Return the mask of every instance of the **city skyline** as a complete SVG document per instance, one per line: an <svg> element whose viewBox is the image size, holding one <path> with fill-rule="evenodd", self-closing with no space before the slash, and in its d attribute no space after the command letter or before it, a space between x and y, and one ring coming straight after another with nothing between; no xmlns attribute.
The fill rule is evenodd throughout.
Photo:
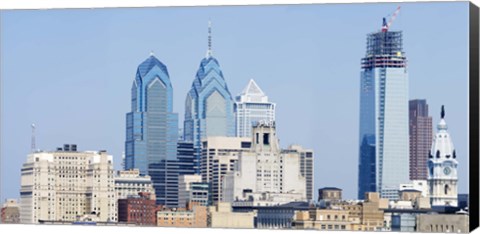
<svg viewBox="0 0 480 234"><path fill-rule="evenodd" d="M333 83L315 83L313 77L317 77L316 69L316 63L308 59L315 58L304 50L300 51L307 54L305 61L301 58L299 62L291 58L297 56L301 56L298 51L298 42L303 42L303 40L286 36L286 39L277 37L283 39L275 45L292 45L284 48L278 59L271 57L275 62L265 63L270 65L268 66L262 65L262 56L257 56L257 58L250 58L258 53L264 56L270 53L258 47L252 37L259 39L254 35L238 39L234 39L228 36L229 30L229 25L225 22L212 18L215 35L214 46L216 56L222 64L222 70L225 74L229 87L233 90L232 95L236 95L244 86L245 82L252 78L256 80L262 88L278 105L277 114L277 124L281 143L283 147L293 143L299 143L308 148L312 148L317 152L315 171L315 188L331 185L342 187L346 193L346 197L355 197L356 189L355 183L349 182L349 177L356 178L357 174L352 172L356 170L357 159L358 155L357 150L353 146L351 150L339 150L338 146L345 145L344 140L355 142L358 137L357 129L358 115L358 93L359 82L358 75L359 71L358 66L360 59L363 55L363 44L365 40L365 35L380 28L380 21L381 17L395 9L394 4L387 4L379 6L366 4L356 5L357 6L376 8L377 16L364 16L373 22L366 24L369 26L362 26L355 35L357 39L349 39L348 42L360 48L354 49L355 53L348 53L351 58L348 58L348 74L354 74L349 76L351 83L343 86L343 82L335 82L328 78L325 74L320 71L317 72L323 75L321 81L326 80ZM144 45L131 48L132 52L136 56L131 56L125 64L121 65L120 59L126 59L126 57L119 56L114 64L105 63L103 68L97 64L89 64L85 69L79 71L80 75L84 74L87 78L84 77L79 80L72 79L68 80L61 79L65 76L58 76L51 78L64 85L57 86L56 82L41 82L34 80L20 87L28 87L33 92L29 100L27 97L26 106L29 107L22 110L12 108L9 97L19 101L21 104L22 98L15 99L16 95L11 92L20 88L12 84L13 75L11 71L19 72L18 68L11 68L11 63L17 61L18 58L10 53L20 49L12 45L12 38L2 35L2 56L6 62L4 64L6 71L2 69L3 84L11 89L4 89L3 104L6 116L2 120L6 130L2 129L2 145L8 149L6 153L4 148L2 154L4 163L12 160L9 155L14 155L21 162L23 162L29 150L30 132L30 124L33 122L37 124L37 147L47 150L50 150L59 144L71 142L77 143L82 146L82 149L100 149L107 148L115 157L116 168L119 169L120 159L123 146L121 141L115 140L115 143L102 143L113 134L108 127L100 129L86 126L86 123L94 123L112 121L108 124L111 128L114 124L119 131L112 131L120 135L119 138L124 138L124 119L123 118L129 107L124 103L129 103L128 101L118 101L120 96L124 100L129 96L128 92L133 76L132 71L140 61L143 61L150 50L145 47L158 47L161 40L157 39L154 40L144 39L149 42ZM451 134L457 146L459 155L460 167L467 171L467 167L468 147L467 146L468 132L466 127L467 109L466 103L467 97L466 93L461 103L457 100L451 101L449 94L447 99L441 95L435 95L435 92L428 92L428 89L444 90L440 94L445 93L452 89L456 92L461 94L466 92L459 92L459 90L467 91L466 58L467 47L462 44L458 47L463 47L464 57L464 69L458 68L443 76L439 73L435 75L440 79L433 79L428 77L427 74L437 72L429 69L433 68L429 65L425 70L421 69L411 61L408 65L412 66L410 73L411 77L419 78L423 74L424 83L418 82L415 84L424 84L419 87L412 85L414 78L411 79L410 89L414 91L410 93L409 99L420 98L425 98L433 109L437 109L439 105L445 104L450 111L452 117L449 117L449 124L451 128ZM182 52L181 55L187 55L192 58L182 61L182 56L178 56L181 61L173 62L171 60L176 57L175 50L167 46L159 47L168 52L161 53L158 49L153 48L157 57L169 67L170 74L175 91L174 98L175 102L173 111L182 116L182 107L186 92L186 88L191 84L199 58L204 54L206 42L206 13L202 13L196 18L202 22L192 23L183 22L182 27L186 24L190 27L195 30L195 37L193 45L188 45L188 43L182 43L181 45L196 47L190 51ZM78 85L91 82L102 89L91 89L97 92L105 89L110 92L115 91L113 96L106 96L106 100L95 100L100 106L110 103L118 102L120 106L118 109L122 110L123 114L118 115L118 111L114 111L110 108L94 113L101 114L100 118L96 115L82 116L76 117L72 114L72 119L66 122L58 120L52 122L60 124L56 128L67 129L77 132L82 132L81 127L85 126L85 131L100 130L99 136L93 136L91 140L87 137L67 135L66 132L59 132L43 116L38 114L44 110L54 115L55 111L61 116L70 116L65 112L61 112L65 109L75 112L74 106L85 108L85 106L77 100L68 98L68 94L77 95L86 98L84 101L88 103L94 100L83 95L89 95L92 93L84 93L90 89L81 89L75 90L69 89L63 90L59 87L69 87L72 83ZM331 90L338 90L345 91L340 93L355 92L357 99L352 94L352 99L346 98L342 100L338 99L338 105L329 106L333 111L336 106L346 105L350 111L341 110L328 116L328 109L323 108L327 103L323 102L319 105L309 109L310 103L306 101L306 105L298 105L297 101L306 100L312 100L318 94L327 94L336 97L340 97L344 94L333 94ZM325 8L335 8L335 5L324 5L313 8L316 10L307 9L301 6L281 7L251 7L259 9L257 13L264 11L273 11L277 17L281 14L292 14L298 16L299 12L306 12L306 18L313 17L320 13L314 11L317 10L323 12ZM418 53L412 43L407 43L407 38L416 37L415 33L406 33L410 29L405 25L409 25L407 19L400 19L401 17L408 18L402 14L408 14L410 8L417 8L419 4L402 4L403 8L407 13L402 13L399 17L398 21L394 27L395 30L404 30L405 43L405 47L410 60L417 60L423 56L413 56L412 54ZM348 136L342 136L345 134L336 134L347 139L326 139L334 132L326 126L332 120L343 121L344 127L349 130ZM125 66L125 70L121 73L122 81L122 86L111 88L110 78L100 79L103 77L108 77L110 69L120 69L116 67L119 66ZM97 55L103 58L104 54L114 54L119 55L114 50L119 48L120 44L125 43L124 38L118 38L122 43L117 44L116 38L111 38L111 44L107 45L107 49L99 51L88 51L91 56ZM449 83L453 78L447 76L451 73L454 74L465 74L459 76L465 78L465 86L461 88L450 85L438 85L443 81ZM326 180L328 172L336 171L343 166L350 168L351 175L339 175L346 178L333 178L329 181ZM5 186L2 182L2 198L13 197L18 193L15 185L9 185ZM284 99L282 94L288 93L288 90L292 94L291 87L292 82L299 86L305 92L295 92L299 97L289 96L289 99ZM462 177L460 175L460 192L468 190L468 178L465 171ZM300 29L291 27L291 31L305 35L310 35L308 29L313 24L309 24ZM195 11L202 12L202 10L186 9L145 9L144 12L155 11ZM24 119L20 118L17 125L11 122L18 122L13 120L11 115L18 116L19 111L26 111L28 118ZM272 64L281 60L282 59L291 59L287 64L296 66L285 67ZM297 77L295 67L299 65L307 71L306 75ZM238 71L245 66L250 66L248 70L252 67L255 68L254 77L248 77L247 73L253 73L249 71ZM6 177L4 173L18 173L18 168L11 170L2 168L2 179ZM239 51L228 45L237 43L246 47L240 46L242 50L249 49L244 52ZM274 36L279 36L280 29L275 27L278 23L268 22L270 26L276 29ZM50 109L46 108L49 104L43 105L38 105L47 100L54 103L54 108ZM15 131L18 135L12 133L13 139L9 137L12 132L12 127L19 129L25 125L25 130ZM42 49L33 50L32 46L24 49L30 49L29 53L34 57L39 55L31 52L39 50L40 55ZM43 92L47 93L51 92L56 94L43 99L41 97ZM230 9L242 11L244 7L234 8L229 8L225 7L224 9L228 9L226 14L231 13ZM446 10L452 6L463 6L459 3L457 4L437 4L449 6L443 8ZM248 61L235 59L236 55L246 57L251 59ZM339 165L344 159L352 160L352 164ZM321 57L328 57L321 54L318 47L312 50ZM76 10L74 16L63 16L66 17L73 17L84 14ZM303 113L301 116L289 115L288 112ZM421 48L416 47L417 50L429 50L430 47L426 46ZM254 25L249 24L244 24L244 28L250 29ZM240 44L241 39L249 41L247 44ZM466 41L467 35L466 26L463 33ZM351 118L344 118L348 114L355 113ZM319 68L322 68L328 71L332 68L327 66ZM48 77L43 71L39 69L36 71ZM45 66L47 71L53 66L53 62L50 66ZM264 34L259 34L264 38L271 38ZM116 74L114 80L118 83L118 74ZM270 79L276 79L270 87ZM119 30L118 26L110 25L114 29ZM449 37L449 40L459 40L461 39ZM315 126L311 129L307 128L308 124ZM216 17L221 19L227 16L221 15ZM7 25L6 20L2 19L2 24ZM218 9L210 9L218 14ZM25 55L26 51L20 50L21 54ZM68 68L70 64L60 64ZM71 56L71 53L65 53L64 56ZM440 61L450 63L454 60ZM81 59L83 58L72 57L69 59ZM59 97L62 97L60 101L54 102ZM89 104L90 108L96 109L96 107ZM255 29L261 31L261 25ZM13 140L18 143L11 146ZM2 15L2 18L10 19L6 16ZM11 28L5 29L11 33ZM464 107L456 107L455 103L459 105ZM24 147L19 147L23 141ZM13 14L8 17L16 18ZM37 86L30 86L33 82ZM327 148L327 151L323 150L315 150ZM434 114L434 123L437 117ZM91 43L86 39L86 44ZM318 43L323 43L320 38ZM99 72L98 76L92 75ZM105 11L97 10L105 14ZM238 52L232 54L232 50ZM189 71L180 72L183 69ZM265 44L258 43L264 47ZM318 88L313 90L312 86ZM25 43L20 40L20 44ZM458 60L463 61L453 55ZM310 65L305 68L305 64ZM45 59L50 62L53 60ZM412 71L417 70L416 74ZM243 12L242 14L251 14ZM88 68L94 68L90 71ZM38 100L32 97L36 96ZM182 123L179 117L179 123ZM304 125L300 122L306 122ZM34 67L39 65L33 64ZM111 22L107 22L108 26ZM437 63L434 67L438 67ZM276 82L279 80L284 82ZM97 143L93 143L96 139ZM430 58L436 61L435 58ZM13 126L8 126L12 123ZM115 15L115 13L108 12ZM88 56L84 54L81 56ZM295 79L291 80L293 76ZM115 94L117 92L122 94ZM20 71L21 74L25 73Z"/></svg>

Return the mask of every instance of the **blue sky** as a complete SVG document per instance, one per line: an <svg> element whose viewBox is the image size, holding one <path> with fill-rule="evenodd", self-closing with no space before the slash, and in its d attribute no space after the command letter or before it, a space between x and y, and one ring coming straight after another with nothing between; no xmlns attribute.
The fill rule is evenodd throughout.
<svg viewBox="0 0 480 234"><path fill-rule="evenodd" d="M66 143L77 143L80 150L106 150L113 155L118 170L125 139L125 115L130 109L130 88L138 65L148 57L151 50L167 66L174 89L174 111L180 114L180 127L183 122L184 102L201 60L205 55L207 47L207 22L211 18L213 29L213 54L219 61L232 96L240 93L250 79L254 79L272 101L277 102L277 129L282 147L296 143L315 150L315 187L334 186L343 188L345 198L355 198L357 192L360 60L365 54L366 34L380 30L381 19L395 11L397 4L334 4L275 6L131 8L118 9L42 10L4 11L0 12L2 127L1 199L19 197L20 168L30 150L31 122L37 125L36 144L39 149L52 150ZM468 193L468 2L451 3L401 3L402 9L390 30L402 30L404 35L404 49L408 59L410 99L426 97L435 126L439 119L441 104L446 106L446 120L457 151L460 171L459 192Z"/></svg>

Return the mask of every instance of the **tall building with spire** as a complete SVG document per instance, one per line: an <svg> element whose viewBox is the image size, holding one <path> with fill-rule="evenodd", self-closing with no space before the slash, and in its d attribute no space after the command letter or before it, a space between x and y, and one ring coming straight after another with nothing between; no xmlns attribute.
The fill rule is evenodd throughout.
<svg viewBox="0 0 480 234"><path fill-rule="evenodd" d="M445 120L445 109L442 105L441 118L437 126L437 132L434 138L432 146L429 153L428 168L428 183L430 191L431 206L451 206L456 207L458 204L458 193L457 188L458 176L457 172L458 162L456 159L456 152L451 138L448 132L448 127Z"/></svg>
<svg viewBox="0 0 480 234"><path fill-rule="evenodd" d="M178 114L173 112L173 90L168 71L166 66L161 62L151 53L149 57L138 66L135 79L134 79L131 90L131 112L126 114L126 131L125 154L125 170L138 168L142 175L148 174L149 165L153 163L159 163L163 160L175 160L177 152L178 128Z"/></svg>
<svg viewBox="0 0 480 234"><path fill-rule="evenodd" d="M211 24L209 21L208 34L208 48L206 57L202 59L191 88L187 95L185 102L184 140L193 142L196 149L196 154L199 158L202 139L213 136L235 136L235 130L234 103L218 61L213 57L211 29Z"/></svg>
<svg viewBox="0 0 480 234"><path fill-rule="evenodd" d="M362 67L360 86L360 108L359 153L358 197L363 200L365 192L379 192L383 198L397 199L400 184L409 182L409 143L408 110L408 75L405 54L402 47L402 31L389 31L384 18L384 26L382 31L367 34L367 52L361 63Z"/></svg>
<svg viewBox="0 0 480 234"><path fill-rule="evenodd" d="M275 108L276 104L268 101L268 98L253 79L251 79L240 95L236 96L235 111L234 109L236 120L236 133L237 137L251 137L252 130L252 126L261 121L271 122L275 122Z"/></svg>
<svg viewBox="0 0 480 234"><path fill-rule="evenodd" d="M428 113L428 105L425 99L422 99L409 100L409 124L410 146L410 180L427 180L427 169L428 153L430 149L432 140L432 117Z"/></svg>

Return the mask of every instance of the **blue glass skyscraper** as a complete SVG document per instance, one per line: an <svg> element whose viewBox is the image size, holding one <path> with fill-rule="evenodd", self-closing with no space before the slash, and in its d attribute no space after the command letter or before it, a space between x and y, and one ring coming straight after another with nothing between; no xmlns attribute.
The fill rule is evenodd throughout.
<svg viewBox="0 0 480 234"><path fill-rule="evenodd" d="M397 199L400 184L409 182L409 136L408 107L408 77L405 54L402 47L402 31L389 31L384 18L384 27L382 31L372 33L367 36L367 50L366 55L362 60L362 65L360 95L360 123L359 146L359 164L358 195L361 200L366 192L379 192L383 198Z"/></svg>
<svg viewBox="0 0 480 234"><path fill-rule="evenodd" d="M197 150L197 154L199 157L198 151L201 147L201 140L206 137L211 136L235 136L235 118L233 109L234 105L233 99L229 91L218 61L212 56L211 41L211 28L209 23L208 51L206 57L202 59L191 88L187 95L185 103L184 138L184 140L193 142L194 146Z"/></svg>
<svg viewBox="0 0 480 234"><path fill-rule="evenodd" d="M168 72L167 67L152 54L146 60L139 65L131 89L131 112L126 114L126 131L125 154L125 169L139 168L141 174L149 174L148 169L150 164L155 163L159 163L163 160L176 160L177 156L178 124L178 114L173 113L173 91Z"/></svg>

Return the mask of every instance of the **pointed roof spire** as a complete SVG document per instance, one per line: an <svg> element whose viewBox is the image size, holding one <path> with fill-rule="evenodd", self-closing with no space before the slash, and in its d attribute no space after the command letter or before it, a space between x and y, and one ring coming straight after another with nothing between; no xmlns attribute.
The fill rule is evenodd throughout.
<svg viewBox="0 0 480 234"><path fill-rule="evenodd" d="M149 55L152 56L154 56L154 52L155 51L151 50Z"/></svg>
<svg viewBox="0 0 480 234"><path fill-rule="evenodd" d="M207 56L207 58L212 56L212 43L211 26L211 21L209 18L208 25L208 46L206 58Z"/></svg>
<svg viewBox="0 0 480 234"><path fill-rule="evenodd" d="M442 105L441 110L441 117L443 120L445 116L445 112L444 105Z"/></svg>

